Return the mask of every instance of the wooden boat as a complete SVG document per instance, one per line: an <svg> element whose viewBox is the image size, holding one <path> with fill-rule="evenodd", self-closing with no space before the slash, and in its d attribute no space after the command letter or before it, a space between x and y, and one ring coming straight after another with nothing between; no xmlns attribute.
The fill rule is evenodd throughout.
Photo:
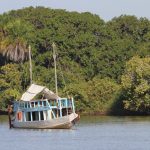
<svg viewBox="0 0 150 150"><path fill-rule="evenodd" d="M19 128L39 129L58 128L71 128L78 118L78 114L75 113L75 109L74 102L73 98L62 98L58 96L57 84L56 63L56 59L55 46L53 43L53 54L55 69L55 85L56 93L55 93L51 91L47 88L43 86L32 84L32 71L31 54L30 47L29 50L30 70L30 78L31 84L27 91L24 93L19 101L15 101L13 105L13 114L11 118L9 112L9 121L10 127ZM42 98L35 98L38 96L42 96Z"/></svg>
<svg viewBox="0 0 150 150"><path fill-rule="evenodd" d="M71 99L65 98L61 98L59 97L54 93L45 87L34 84L32 84L26 92L22 95L21 100L22 101L15 101L13 107L13 116L11 120L12 127L17 128L23 128L40 129L45 128L43 129L52 128L71 128L74 123L75 123L77 118L78 118L78 114L75 113L74 101L72 97ZM32 99L39 94L43 95L44 99Z"/></svg>

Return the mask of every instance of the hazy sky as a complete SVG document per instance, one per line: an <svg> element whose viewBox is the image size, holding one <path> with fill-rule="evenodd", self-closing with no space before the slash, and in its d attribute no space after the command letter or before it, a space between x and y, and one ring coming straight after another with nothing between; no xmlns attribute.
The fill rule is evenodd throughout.
<svg viewBox="0 0 150 150"><path fill-rule="evenodd" d="M97 14L103 19L107 21L108 20L112 19L114 17L122 15L120 14L134 15L138 17L148 17L146 18L150 19L150 0L0 0L0 14L3 14L1 13L6 12L13 9L13 10L20 9L24 7L33 6L42 6L57 9L65 9L69 11L74 11L83 12L87 11L92 13Z"/></svg>

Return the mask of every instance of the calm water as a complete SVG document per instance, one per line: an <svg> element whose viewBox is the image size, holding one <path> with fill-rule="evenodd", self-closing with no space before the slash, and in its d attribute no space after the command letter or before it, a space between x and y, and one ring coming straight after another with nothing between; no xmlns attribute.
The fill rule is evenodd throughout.
<svg viewBox="0 0 150 150"><path fill-rule="evenodd" d="M58 150L150 150L150 117L82 117L79 123L70 130L37 130L15 129L8 129L7 116L0 116L0 150Z"/></svg>

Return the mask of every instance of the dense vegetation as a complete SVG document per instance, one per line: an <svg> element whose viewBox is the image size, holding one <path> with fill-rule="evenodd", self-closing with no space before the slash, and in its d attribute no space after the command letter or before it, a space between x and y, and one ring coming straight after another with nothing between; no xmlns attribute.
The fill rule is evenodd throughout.
<svg viewBox="0 0 150 150"><path fill-rule="evenodd" d="M150 47L150 21L145 18L138 19L134 16L122 16L115 18L108 22L105 22L96 15L91 14L87 12L83 13L72 12L68 12L64 10L56 10L40 7L35 8L31 7L20 10L12 11L0 15L0 109L5 109L10 100L19 99L21 95L27 88L30 84L29 75L28 50L28 46L31 45L32 49L33 71L33 79L35 83L46 86L52 90L55 90L54 81L54 66L52 54L52 43L55 42L57 49L58 84L59 90L59 94L63 96L67 95L74 96L76 103L77 110L86 113L128 113L133 114L131 112L149 114L150 112Z"/></svg>

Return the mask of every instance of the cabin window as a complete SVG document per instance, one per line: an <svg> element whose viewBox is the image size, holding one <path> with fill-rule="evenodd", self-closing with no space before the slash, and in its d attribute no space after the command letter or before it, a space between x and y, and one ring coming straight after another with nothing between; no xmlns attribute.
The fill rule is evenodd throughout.
<svg viewBox="0 0 150 150"><path fill-rule="evenodd" d="M34 105L34 102L31 102L31 106L33 109Z"/></svg>
<svg viewBox="0 0 150 150"><path fill-rule="evenodd" d="M66 100L64 99L62 100L61 101L61 106L64 107L66 106Z"/></svg>
<svg viewBox="0 0 150 150"><path fill-rule="evenodd" d="M57 117L55 118L60 117L60 110L56 109L52 109L52 110L54 114L54 116L55 116Z"/></svg>
<svg viewBox="0 0 150 150"><path fill-rule="evenodd" d="M27 112L25 113L26 117L26 121L31 121L35 121L44 120L44 115L43 111L38 112L40 111L35 111L33 112ZM31 114L32 116L32 120L31 119Z"/></svg>
<svg viewBox="0 0 150 150"><path fill-rule="evenodd" d="M46 106L46 101L43 101L43 105Z"/></svg>
<svg viewBox="0 0 150 150"><path fill-rule="evenodd" d="M35 102L35 107L38 107L38 102Z"/></svg>
<svg viewBox="0 0 150 150"><path fill-rule="evenodd" d="M68 107L71 107L72 105L71 99L70 101L68 98Z"/></svg>
<svg viewBox="0 0 150 150"><path fill-rule="evenodd" d="M39 121L39 115L38 111L34 111L33 113L32 111L32 115L33 121Z"/></svg>
<svg viewBox="0 0 150 150"><path fill-rule="evenodd" d="M56 106L56 101L54 100L50 100L49 102L51 106Z"/></svg>
<svg viewBox="0 0 150 150"><path fill-rule="evenodd" d="M31 112L26 112L26 121L31 121Z"/></svg>
<svg viewBox="0 0 150 150"><path fill-rule="evenodd" d="M20 108L24 108L24 103L21 103L19 104Z"/></svg>
<svg viewBox="0 0 150 150"><path fill-rule="evenodd" d="M42 108L42 101L39 102L39 103Z"/></svg>
<svg viewBox="0 0 150 150"><path fill-rule="evenodd" d="M68 108L63 108L62 111L62 116L64 116L68 115Z"/></svg>
<svg viewBox="0 0 150 150"><path fill-rule="evenodd" d="M43 111L40 111L40 116L41 120L44 120L44 116Z"/></svg>
<svg viewBox="0 0 150 150"><path fill-rule="evenodd" d="M27 104L28 105L26 101L25 103L25 108L27 108Z"/></svg>

